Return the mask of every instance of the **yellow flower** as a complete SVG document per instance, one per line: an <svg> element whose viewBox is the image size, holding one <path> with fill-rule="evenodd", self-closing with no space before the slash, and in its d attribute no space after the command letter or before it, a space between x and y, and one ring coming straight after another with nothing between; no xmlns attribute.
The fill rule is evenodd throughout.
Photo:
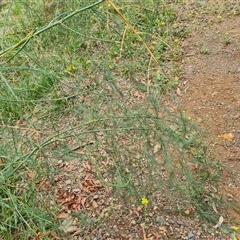
<svg viewBox="0 0 240 240"><path fill-rule="evenodd" d="M73 65L69 65L68 67L67 65L67 70L70 71L75 71L77 68Z"/></svg>
<svg viewBox="0 0 240 240"><path fill-rule="evenodd" d="M232 226L231 229L235 230L233 231L238 231L239 229L240 228L236 226Z"/></svg>
<svg viewBox="0 0 240 240"><path fill-rule="evenodd" d="M175 22L173 25L173 28L177 28L178 26L177 22L176 24Z"/></svg>
<svg viewBox="0 0 240 240"><path fill-rule="evenodd" d="M220 20L223 18L221 17L223 16L219 15L216 17Z"/></svg>
<svg viewBox="0 0 240 240"><path fill-rule="evenodd" d="M148 199L144 197L144 198L141 199L141 201L142 205L146 207L147 206L149 201L148 200Z"/></svg>

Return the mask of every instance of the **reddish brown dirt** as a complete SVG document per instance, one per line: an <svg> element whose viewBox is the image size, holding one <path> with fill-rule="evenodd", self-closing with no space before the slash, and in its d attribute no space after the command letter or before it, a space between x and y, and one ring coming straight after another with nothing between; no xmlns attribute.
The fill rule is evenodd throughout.
<svg viewBox="0 0 240 240"><path fill-rule="evenodd" d="M220 189L221 193L228 203L232 204L234 202L236 205L236 209L240 210L240 16L229 17L225 18L220 16L214 21L210 21L206 24L199 23L199 25L191 26L190 34L185 41L182 42L183 57L182 61L183 69L182 81L180 85L182 106L185 111L194 121L199 122L201 127L208 131L206 140L208 147L208 151L209 155L217 157L223 165L224 172L223 177L220 183ZM232 210L229 210L230 216L236 220L236 223L240 224L240 214Z"/></svg>

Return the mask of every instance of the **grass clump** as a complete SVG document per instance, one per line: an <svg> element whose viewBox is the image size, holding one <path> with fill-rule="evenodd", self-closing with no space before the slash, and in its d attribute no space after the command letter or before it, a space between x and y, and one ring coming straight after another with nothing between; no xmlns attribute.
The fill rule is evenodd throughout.
<svg viewBox="0 0 240 240"><path fill-rule="evenodd" d="M0 192L0 207L1 211L0 216L1 222L0 227L1 231L1 239L28 239L33 236L39 231L43 232L50 228L55 229L53 218L53 212L51 212L42 206L38 201L36 192L38 191L37 180L43 173L38 165L36 156L33 151L23 154L23 153L29 150L29 142L23 140L23 138L19 138L17 131L9 129L5 126L1 126L1 132L5 140L1 140L0 157L0 165L1 175L0 179L1 183Z"/></svg>
<svg viewBox="0 0 240 240"><path fill-rule="evenodd" d="M203 196L206 189L206 183L218 174L207 159L199 137L199 132L179 109L176 102L172 100L173 108L166 107L161 98L162 94L167 92L177 84L173 62L179 50L172 32L172 24L175 19L175 14L165 1L138 2L133 0L127 4L123 1L112 2L108 1L71 1L71 5L63 2L43 1L35 2L30 0L8 3L1 13L4 17L2 21L1 64L0 104L2 128L1 151L1 203L2 210L0 227L4 238L9 239L17 235L22 239L35 235L39 232L55 232L54 208L47 210L49 206L41 200L41 194L38 190L38 185L42 178L53 180L55 172L53 162L57 160L68 161L77 158L79 162L88 161L94 168L101 183L112 190L115 196L135 203L144 196L150 198L162 188L170 192L185 194L186 198L192 202L204 217L209 206L204 202ZM75 146L83 150L73 155Z"/></svg>

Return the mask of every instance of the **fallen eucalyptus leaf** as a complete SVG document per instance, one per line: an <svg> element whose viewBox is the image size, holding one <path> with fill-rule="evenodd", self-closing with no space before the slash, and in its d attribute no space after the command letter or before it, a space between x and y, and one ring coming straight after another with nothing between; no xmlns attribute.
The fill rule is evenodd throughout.
<svg viewBox="0 0 240 240"><path fill-rule="evenodd" d="M216 229L220 227L222 224L224 220L222 216L220 216L218 223L214 226L212 227Z"/></svg>

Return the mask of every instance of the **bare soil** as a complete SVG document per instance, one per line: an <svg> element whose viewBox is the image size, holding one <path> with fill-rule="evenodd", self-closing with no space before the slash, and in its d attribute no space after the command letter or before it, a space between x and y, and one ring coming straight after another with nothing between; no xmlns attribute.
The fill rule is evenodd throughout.
<svg viewBox="0 0 240 240"><path fill-rule="evenodd" d="M190 33L186 40L182 42L183 57L182 61L183 67L182 81L180 85L181 93L180 97L183 108L193 120L200 123L200 126L208 132L206 140L208 147L209 155L217 157L223 163L224 173L219 188L224 198L232 205L234 201L237 212L229 210L230 216L234 218L239 225L240 217L239 213L240 205L240 16L221 16L215 17L215 22L211 21L206 21L208 18L201 20L205 23L200 23L197 27L192 25Z"/></svg>

